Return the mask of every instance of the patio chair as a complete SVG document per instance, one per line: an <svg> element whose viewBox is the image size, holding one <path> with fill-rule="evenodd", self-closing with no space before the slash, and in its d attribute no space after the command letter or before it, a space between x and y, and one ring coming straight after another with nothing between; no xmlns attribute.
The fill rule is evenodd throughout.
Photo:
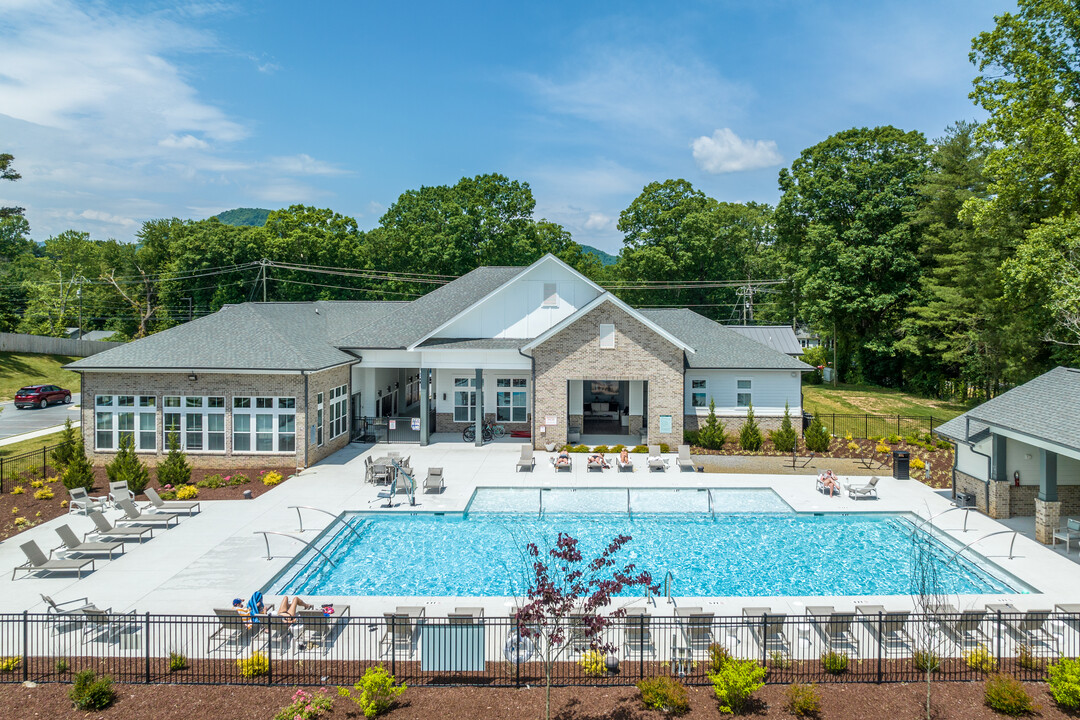
<svg viewBox="0 0 1080 720"><path fill-rule="evenodd" d="M393 503L397 492L397 478L391 481L388 487L378 492L376 497L379 499L386 499L387 503L381 507L389 508L393 507Z"/></svg>
<svg viewBox="0 0 1080 720"><path fill-rule="evenodd" d="M401 458L401 453L398 451L388 451L386 454L387 457L395 460Z"/></svg>
<svg viewBox="0 0 1080 720"><path fill-rule="evenodd" d="M94 560L90 558L80 559L48 559L35 541L31 540L19 546L28 560L24 563L13 568L12 581L19 570L27 572L65 572L76 571L80 579L83 570L88 564L93 571Z"/></svg>
<svg viewBox="0 0 1080 720"><path fill-rule="evenodd" d="M981 627L986 615L985 610L965 610L958 614L942 617L942 625L947 633L952 636L955 642L963 648L972 647L982 644L990 645L990 638L983 632Z"/></svg>
<svg viewBox="0 0 1080 720"><path fill-rule="evenodd" d="M648 445L648 453L647 464L650 471L656 470L665 471L668 466L668 461L662 457L660 445Z"/></svg>
<svg viewBox="0 0 1080 720"><path fill-rule="evenodd" d="M42 599L46 605L46 614L50 616L54 634L59 634L62 628L76 628L80 626L85 616L85 610L101 610L94 604L89 602L87 597L57 603L49 595L41 594ZM106 608L105 613L111 612L111 608Z"/></svg>
<svg viewBox="0 0 1080 720"><path fill-rule="evenodd" d="M893 611L887 611L882 605L860 605L856 610L873 633L877 635L880 628L880 641L886 653L893 651L902 652L911 650L914 642L907 630L908 621L911 613L907 610Z"/></svg>
<svg viewBox="0 0 1080 720"><path fill-rule="evenodd" d="M118 522L141 524L148 524L156 526L163 523L167 529L172 521L178 523L178 516L174 513L157 513L149 514L140 512L131 500L120 500L117 504L119 508L125 513L125 517L120 519Z"/></svg>
<svg viewBox="0 0 1080 720"><path fill-rule="evenodd" d="M755 641L767 651L777 651L787 656L791 656L791 648L789 640L785 632L786 614L780 613L773 613L770 607L745 607L742 614Z"/></svg>
<svg viewBox="0 0 1080 720"><path fill-rule="evenodd" d="M109 487L108 499L114 507L118 507L119 500L134 500L135 494L130 490L126 481L110 482Z"/></svg>
<svg viewBox="0 0 1080 720"><path fill-rule="evenodd" d="M442 467L429 467L427 476L424 481L424 492L442 492L445 486Z"/></svg>
<svg viewBox="0 0 1080 720"><path fill-rule="evenodd" d="M696 467L690 456L690 449L689 445L679 445L678 452L677 464L680 470L687 469L696 472Z"/></svg>
<svg viewBox="0 0 1080 720"><path fill-rule="evenodd" d="M1065 528L1054 529L1052 540L1052 545L1056 546L1056 544L1059 539L1065 542L1066 546L1065 550L1068 555L1069 546L1072 541L1080 541L1080 520L1072 519L1067 519Z"/></svg>
<svg viewBox="0 0 1080 720"><path fill-rule="evenodd" d="M227 609L215 608L213 612L217 620L217 626L208 637L207 653L214 653L231 644L239 655L248 646L261 629L244 616L239 614L236 609L231 608Z"/></svg>
<svg viewBox="0 0 1080 720"><path fill-rule="evenodd" d="M112 526L100 511L91 511L88 516L95 524L95 529L84 534L84 541L87 537L94 536L112 538L121 538L138 537L140 544L143 540L143 536L149 533L151 538L153 537L153 528L149 526Z"/></svg>
<svg viewBox="0 0 1080 720"><path fill-rule="evenodd" d="M124 543L117 541L110 542L92 541L80 541L68 525L64 524L55 529L63 544L50 551L50 555L58 551L66 553L82 553L86 554L97 553L107 553L111 560L113 552L117 550L123 553Z"/></svg>
<svg viewBox="0 0 1080 720"><path fill-rule="evenodd" d="M587 460L587 472L595 471L602 472L605 468L605 463L591 456Z"/></svg>
<svg viewBox="0 0 1080 720"><path fill-rule="evenodd" d="M92 511L104 511L107 507L107 496L90 496L85 488L72 488L68 490L69 496L69 503L68 510L69 514L81 512L87 514Z"/></svg>
<svg viewBox="0 0 1080 720"><path fill-rule="evenodd" d="M872 497L876 499L878 497L876 487L879 480L878 476L873 476L869 482L864 485L858 486L850 485L846 485L845 488L849 498L857 499L865 497Z"/></svg>
<svg viewBox="0 0 1080 720"><path fill-rule="evenodd" d="M380 652L381 656L391 653L396 657L399 651L403 651L407 659L411 659L416 651L419 626L425 613L424 607L403 607L399 606L394 613L384 613L385 627L384 635L380 640Z"/></svg>
<svg viewBox="0 0 1080 720"><path fill-rule="evenodd" d="M521 446L520 455L516 467L516 471L526 468L531 471L535 468L535 459L533 453L533 447L529 444L524 444Z"/></svg>
<svg viewBox="0 0 1080 720"><path fill-rule="evenodd" d="M152 487L146 487L145 493L150 502L146 507L148 509L152 508L156 511L160 512L165 511L180 512L185 511L190 516L196 511L200 510L200 501L164 501Z"/></svg>
<svg viewBox="0 0 1080 720"><path fill-rule="evenodd" d="M707 654L709 646L714 642L712 627L715 613L705 612L699 607L677 608L676 613L686 644L692 655Z"/></svg>
<svg viewBox="0 0 1080 720"><path fill-rule="evenodd" d="M369 483L374 482L373 471L373 462L371 456L366 456L364 459L365 482Z"/></svg>
<svg viewBox="0 0 1080 720"><path fill-rule="evenodd" d="M371 473L373 482L377 484L388 483L392 481L392 474L390 466L383 464L373 463Z"/></svg>
<svg viewBox="0 0 1080 720"><path fill-rule="evenodd" d="M552 465L556 472L563 471L572 471L573 455L567 452L566 462L559 462L560 458L556 455L549 458Z"/></svg>
<svg viewBox="0 0 1080 720"><path fill-rule="evenodd" d="M449 624L463 624L467 625L476 624L483 624L484 610L482 607L455 607L453 612L447 614Z"/></svg>
<svg viewBox="0 0 1080 720"><path fill-rule="evenodd" d="M329 652L342 626L349 621L343 619L348 618L352 609L347 605L340 608L335 607L333 615L326 615L321 608L300 609L297 615L301 629L297 634L297 648L299 652L321 649L324 654Z"/></svg>
<svg viewBox="0 0 1080 720"><path fill-rule="evenodd" d="M1021 618L1007 621L1007 625L1016 637L1030 648L1039 645L1046 647L1056 655L1057 653L1058 638L1046 628L1051 612L1047 610L1031 610L1023 613Z"/></svg>
<svg viewBox="0 0 1080 720"><path fill-rule="evenodd" d="M838 648L849 648L854 655L858 656L858 642L852 631L852 624L854 620L854 613L838 613L830 606L808 606L806 609L807 615L811 616L811 624L822 637L828 650L833 651Z"/></svg>
<svg viewBox="0 0 1080 720"><path fill-rule="evenodd" d="M105 642L118 642L122 634L135 635L141 630L135 610L121 614L113 614L108 610L93 609L83 609L84 619L81 625L82 629L82 643L106 641Z"/></svg>
<svg viewBox="0 0 1080 720"><path fill-rule="evenodd" d="M616 466L619 471L633 472L633 462L632 457L628 456L628 460L624 463L621 458L621 454L616 456Z"/></svg>
<svg viewBox="0 0 1080 720"><path fill-rule="evenodd" d="M630 610L624 617L624 655L628 660L632 657L642 660L655 657L656 651L651 630L651 617L647 612L640 610Z"/></svg>

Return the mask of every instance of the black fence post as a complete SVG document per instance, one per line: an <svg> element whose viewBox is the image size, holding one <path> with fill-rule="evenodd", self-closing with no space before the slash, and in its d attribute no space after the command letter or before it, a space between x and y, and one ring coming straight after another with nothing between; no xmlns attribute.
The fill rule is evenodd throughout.
<svg viewBox="0 0 1080 720"><path fill-rule="evenodd" d="M997 662L1000 663L1002 656L1002 614L1000 608L996 613L997 617L996 640L996 654Z"/></svg>
<svg viewBox="0 0 1080 720"><path fill-rule="evenodd" d="M883 614L879 609L878 613L877 632L878 638L877 677L877 683L880 684L883 682L883 647L884 643L883 628Z"/></svg>
<svg viewBox="0 0 1080 720"><path fill-rule="evenodd" d="M268 635L266 648L267 652L267 684L268 686L273 684L273 664L272 660L273 630L271 624L272 620L268 618L268 622L266 630Z"/></svg>
<svg viewBox="0 0 1080 720"><path fill-rule="evenodd" d="M639 679L644 679L644 657L645 637L644 633L645 625L645 615L639 615Z"/></svg>
<svg viewBox="0 0 1080 720"><path fill-rule="evenodd" d="M47 476L47 462L46 447L42 447L42 479L45 479Z"/></svg>
<svg viewBox="0 0 1080 720"><path fill-rule="evenodd" d="M514 653L514 656L517 661L515 664L515 687L520 688L521 684L520 672L521 668L521 658L520 653ZM516 639L518 644L520 643L521 635L521 625L519 620L515 625ZM519 645L513 647L519 647Z"/></svg>
<svg viewBox="0 0 1080 720"><path fill-rule="evenodd" d="M151 620L149 610L145 615L145 622L144 626L145 634L144 640L145 644L145 683L149 684L151 680Z"/></svg>
<svg viewBox="0 0 1080 720"><path fill-rule="evenodd" d="M397 677L396 664L396 622L395 624L396 615L391 614L389 618L390 626L390 631L389 636L391 640L391 673L395 678Z"/></svg>
<svg viewBox="0 0 1080 720"><path fill-rule="evenodd" d="M29 655L28 650L28 638L29 634L28 625L28 611L24 610L23 613L22 663L23 672L22 673L24 682L28 681L28 659Z"/></svg>
<svg viewBox="0 0 1080 720"><path fill-rule="evenodd" d="M762 659L761 664L763 667L766 665L767 657L767 614L763 612L762 617L761 637L762 639Z"/></svg>

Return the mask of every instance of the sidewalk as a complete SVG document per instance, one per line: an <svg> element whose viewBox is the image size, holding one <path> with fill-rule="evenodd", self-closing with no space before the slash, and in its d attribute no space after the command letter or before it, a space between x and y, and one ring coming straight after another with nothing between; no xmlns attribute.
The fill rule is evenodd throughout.
<svg viewBox="0 0 1080 720"><path fill-rule="evenodd" d="M0 447L48 435L59 432L64 429L64 424L54 426L14 436L0 440ZM71 427L78 428L81 426L81 422L73 422Z"/></svg>

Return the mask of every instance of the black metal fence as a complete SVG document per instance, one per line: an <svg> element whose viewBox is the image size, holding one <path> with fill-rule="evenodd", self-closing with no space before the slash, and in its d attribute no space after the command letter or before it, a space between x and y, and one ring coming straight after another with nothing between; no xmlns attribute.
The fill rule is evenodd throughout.
<svg viewBox="0 0 1080 720"><path fill-rule="evenodd" d="M69 443L58 443L58 444L10 457L0 457L0 493L7 491L12 482L46 478L52 472L58 472L51 464L51 452Z"/></svg>
<svg viewBox="0 0 1080 720"><path fill-rule="evenodd" d="M516 687L543 682L545 657L551 649L554 683L561 685L630 685L647 676L672 673L690 684L708 684L707 675L722 650L737 659L753 659L768 668L768 683L814 682L863 683L911 682L925 679L927 668L936 680L978 680L999 669L1026 681L1044 679L1049 662L1080 654L1080 616L1060 613L973 612L924 615L881 612L869 605L856 614L717 616L687 607L675 618L635 614L612 620L598 641L608 646L605 652L596 651L580 625L569 624L563 643L551 648L541 639L530 637L512 617L423 617L418 607L410 614L351 618L341 606L334 615L302 617L288 625L279 616L248 625L247 619L227 609L216 616L110 614L87 611L64 614L0 614L0 682L68 682L79 670L90 669L126 683L308 685L353 684L369 666L380 665L409 685L477 685Z"/></svg>
<svg viewBox="0 0 1080 720"><path fill-rule="evenodd" d="M352 441L370 443L420 443L419 417L353 417ZM433 427L434 413L430 416L432 424L428 427Z"/></svg>
<svg viewBox="0 0 1080 720"><path fill-rule="evenodd" d="M877 415L862 414L813 413L834 436L843 438L850 434L854 438L883 438L893 435L903 437L913 435L922 435L933 432L934 428L942 424L941 420L932 416Z"/></svg>

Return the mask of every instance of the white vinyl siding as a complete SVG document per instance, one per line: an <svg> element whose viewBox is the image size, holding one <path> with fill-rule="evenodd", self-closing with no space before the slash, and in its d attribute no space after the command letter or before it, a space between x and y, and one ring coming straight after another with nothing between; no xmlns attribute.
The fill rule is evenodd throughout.
<svg viewBox="0 0 1080 720"><path fill-rule="evenodd" d="M738 387L738 380L750 380L754 412L761 417L777 417L783 414L785 402L789 404L792 419L797 428L801 414L801 378L798 372L783 370L771 371L688 369L684 384L685 388L684 403L685 414L703 417L708 414L708 400L712 400L715 404L718 415L730 417L745 416L747 408L738 404L738 394L749 392ZM707 397L705 406L695 406L694 393L700 393L702 389L694 387L694 380L705 380Z"/></svg>

